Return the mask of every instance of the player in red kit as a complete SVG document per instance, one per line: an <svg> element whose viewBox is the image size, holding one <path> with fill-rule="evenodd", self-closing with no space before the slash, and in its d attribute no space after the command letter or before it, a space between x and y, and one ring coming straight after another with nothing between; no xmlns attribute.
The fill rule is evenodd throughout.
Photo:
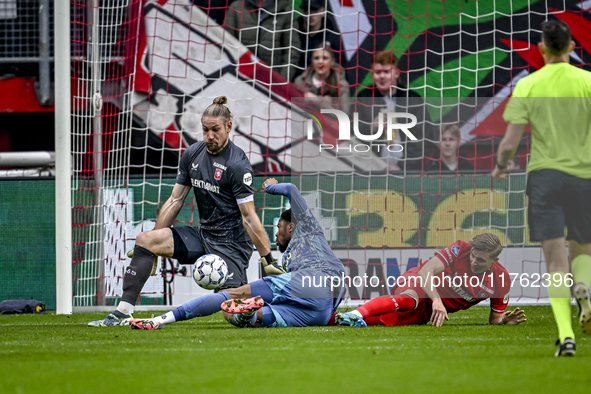
<svg viewBox="0 0 591 394"><path fill-rule="evenodd" d="M435 253L434 257L419 267L411 269L398 278L393 289L393 295L382 296L371 301L349 313L338 313L335 317L335 324L362 327L369 325L407 325L432 323L437 327L441 326L445 320L449 320L448 314L469 308L490 297L491 310L489 318L489 324L506 324L515 325L527 320L524 311L517 308L512 311L506 311L509 299L509 293L511 280L506 270L498 261L498 257L502 250L502 246L497 236L490 233L475 236L471 242L459 241Z"/></svg>

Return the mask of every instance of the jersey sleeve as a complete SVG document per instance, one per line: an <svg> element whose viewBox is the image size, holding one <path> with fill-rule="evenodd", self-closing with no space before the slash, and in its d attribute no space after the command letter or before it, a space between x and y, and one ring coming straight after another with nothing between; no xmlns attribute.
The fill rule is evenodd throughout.
<svg viewBox="0 0 591 394"><path fill-rule="evenodd" d="M187 149L182 155L181 157L177 174L176 183L186 186L192 186L191 181L190 175L188 171L190 165L191 155L192 149Z"/></svg>
<svg viewBox="0 0 591 394"><path fill-rule="evenodd" d="M468 257L470 252L471 248L470 244L462 241L456 241L455 243L436 252L435 255L444 265L446 269L452 265L461 258Z"/></svg>
<svg viewBox="0 0 591 394"><path fill-rule="evenodd" d="M498 291L499 297L491 298L490 302L491 310L496 313L503 313L507 309L509 301L509 297L510 287L511 280L506 270L503 270L495 276L495 292L496 294Z"/></svg>
<svg viewBox="0 0 591 394"><path fill-rule="evenodd" d="M232 192L239 204L254 200L254 190L252 186L253 180L253 170L249 163L242 161L235 164L231 167L233 181L232 184Z"/></svg>
<svg viewBox="0 0 591 394"><path fill-rule="evenodd" d="M282 183L274 185L272 184L266 186L265 191L270 194L279 195L284 195L289 199L293 215L297 222L296 228L293 237L296 238L300 236L313 234L320 235L324 234L321 226L310 210L299 190L295 185L288 183Z"/></svg>
<svg viewBox="0 0 591 394"><path fill-rule="evenodd" d="M523 87L524 86L521 80L517 82L517 83L512 95L509 99L504 111L503 116L504 120L508 123L517 124L529 124L529 114L527 108L527 102L528 98L525 97L525 93Z"/></svg>
<svg viewBox="0 0 591 394"><path fill-rule="evenodd" d="M277 195L282 195L286 196L289 200L291 205L293 215L298 219L298 215L305 213L309 209L304 199L296 186L292 184L288 183L281 183L275 185L271 184L266 186L265 190L267 193Z"/></svg>

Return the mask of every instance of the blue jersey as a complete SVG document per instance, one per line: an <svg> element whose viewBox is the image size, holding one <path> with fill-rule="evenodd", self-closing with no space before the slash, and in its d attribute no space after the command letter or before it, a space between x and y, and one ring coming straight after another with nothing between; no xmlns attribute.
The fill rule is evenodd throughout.
<svg viewBox="0 0 591 394"><path fill-rule="evenodd" d="M268 194L283 195L289 198L291 204L292 214L295 217L297 224L291 240L283 256L283 261L282 266L287 267L287 271L292 272L298 271L304 269L315 269L333 277L342 277L344 274L344 268L342 262L337 258L327 242L322 229L320 225L312 213L296 186L292 184L283 183L275 185L269 185L264 189Z"/></svg>

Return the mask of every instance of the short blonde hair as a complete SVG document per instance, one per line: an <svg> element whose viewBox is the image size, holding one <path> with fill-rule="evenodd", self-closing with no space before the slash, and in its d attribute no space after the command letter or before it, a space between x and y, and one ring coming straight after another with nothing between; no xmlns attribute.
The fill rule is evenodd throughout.
<svg viewBox="0 0 591 394"><path fill-rule="evenodd" d="M501 253L503 248L499 239L495 234L489 233L485 233L476 236L469 242L472 246L473 249L484 252L489 253L489 255L492 259L496 259Z"/></svg>

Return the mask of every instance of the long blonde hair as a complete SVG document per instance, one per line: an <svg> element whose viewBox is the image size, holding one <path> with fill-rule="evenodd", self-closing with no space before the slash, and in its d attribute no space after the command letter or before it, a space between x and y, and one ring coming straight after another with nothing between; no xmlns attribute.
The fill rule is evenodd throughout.
<svg viewBox="0 0 591 394"><path fill-rule="evenodd" d="M339 65L335 62L335 57L334 53L332 49L329 45L320 45L314 49L312 53L321 50L329 55L333 63L328 76L324 78L322 86L319 87L317 94L320 96L328 95L332 97L340 97L341 77L341 69ZM311 75L314 73L314 69L312 68L310 69Z"/></svg>
<svg viewBox="0 0 591 394"><path fill-rule="evenodd" d="M208 106L203 113L202 117L222 117L226 122L231 121L232 115L228 107L224 106L228 101L226 96L218 96L213 100L213 104Z"/></svg>

